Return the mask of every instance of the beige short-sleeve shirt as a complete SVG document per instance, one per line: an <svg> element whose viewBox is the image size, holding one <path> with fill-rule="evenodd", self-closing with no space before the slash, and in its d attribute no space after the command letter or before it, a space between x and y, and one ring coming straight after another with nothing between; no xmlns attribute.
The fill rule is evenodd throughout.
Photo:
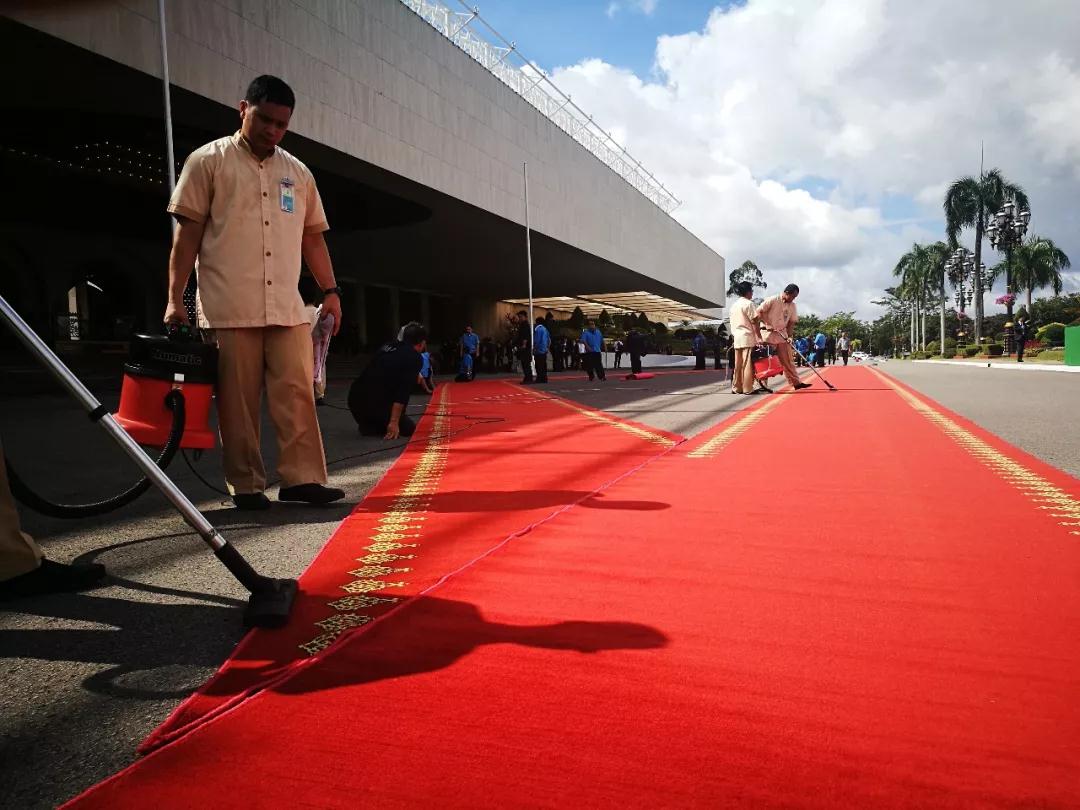
<svg viewBox="0 0 1080 810"><path fill-rule="evenodd" d="M732 335L734 348L752 348L761 340L760 336L755 306L750 299L740 297L731 307L730 316L730 334Z"/></svg>
<svg viewBox="0 0 1080 810"><path fill-rule="evenodd" d="M239 132L205 145L189 155L168 206L168 212L206 224L196 261L199 325L204 328L293 326L309 322L297 287L302 264L301 243L303 235L329 230L316 182L306 165L281 148L260 162Z"/></svg>
<svg viewBox="0 0 1080 810"><path fill-rule="evenodd" d="M771 330L766 335L766 341L771 344L781 344L787 341L778 333L782 332L789 337L794 338L793 330L798 318L797 308L794 302L785 302L779 294L765 300L759 307L757 311L757 318Z"/></svg>

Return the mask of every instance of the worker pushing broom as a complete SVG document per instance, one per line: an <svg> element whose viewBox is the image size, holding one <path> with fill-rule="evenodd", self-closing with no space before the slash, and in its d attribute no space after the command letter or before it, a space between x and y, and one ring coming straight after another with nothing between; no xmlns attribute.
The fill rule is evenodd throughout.
<svg viewBox="0 0 1080 810"><path fill-rule="evenodd" d="M810 387L810 383L801 382L793 361L792 351L797 352L792 337L798 317L795 301L800 291L796 284L788 284L781 293L765 300L758 308L756 314L762 325L765 341L774 347L785 377L795 391ZM812 366L812 370L830 390L837 390Z"/></svg>

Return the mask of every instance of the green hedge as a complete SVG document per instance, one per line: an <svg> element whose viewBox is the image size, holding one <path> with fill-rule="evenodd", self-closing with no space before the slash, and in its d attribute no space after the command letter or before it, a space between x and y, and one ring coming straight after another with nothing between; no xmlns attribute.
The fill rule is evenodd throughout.
<svg viewBox="0 0 1080 810"><path fill-rule="evenodd" d="M1064 349L1043 349L1038 356L1040 362L1050 361L1053 362L1064 362ZM1028 356L1026 352L1025 356Z"/></svg>
<svg viewBox="0 0 1080 810"><path fill-rule="evenodd" d="M975 345L971 345L964 347L963 353L965 357L973 357L980 353L980 347Z"/></svg>
<svg viewBox="0 0 1080 810"><path fill-rule="evenodd" d="M1003 355L1004 351L1004 345L1000 343L990 343L982 347L982 355L989 357L998 357Z"/></svg>
<svg viewBox="0 0 1080 810"><path fill-rule="evenodd" d="M1063 323L1055 322L1044 325L1036 331L1036 339L1045 345L1052 346L1062 346L1064 342L1064 334L1065 326Z"/></svg>

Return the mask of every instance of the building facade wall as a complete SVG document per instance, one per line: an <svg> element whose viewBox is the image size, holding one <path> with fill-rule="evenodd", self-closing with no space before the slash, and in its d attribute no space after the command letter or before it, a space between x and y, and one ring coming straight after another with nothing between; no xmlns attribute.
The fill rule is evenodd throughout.
<svg viewBox="0 0 1080 810"><path fill-rule="evenodd" d="M222 104L235 105L252 76L270 72L284 77L298 93L298 105L292 128L298 133L517 223L524 223L522 163L529 162L531 226L546 235L711 302L722 303L725 277L723 259L663 212L491 74L397 0L171 0L167 4L171 82ZM13 19L148 74L161 76L155 0L105 0L76 4L44 0L38 5L24 4L7 13Z"/></svg>

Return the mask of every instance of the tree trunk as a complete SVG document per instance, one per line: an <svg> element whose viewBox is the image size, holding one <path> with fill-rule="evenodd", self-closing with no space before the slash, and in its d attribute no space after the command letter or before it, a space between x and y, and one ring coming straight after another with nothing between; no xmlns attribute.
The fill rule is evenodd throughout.
<svg viewBox="0 0 1080 810"><path fill-rule="evenodd" d="M1026 307L1028 319L1030 320L1032 316L1031 310L1032 304L1032 289L1029 287L1026 291L1026 295L1027 307Z"/></svg>
<svg viewBox="0 0 1080 810"><path fill-rule="evenodd" d="M945 347L946 311L945 282L943 277L942 285L940 321L940 352L943 359L947 356Z"/></svg>
<svg viewBox="0 0 1080 810"><path fill-rule="evenodd" d="M983 225L984 211L982 203L980 202L976 224L976 234L974 253L974 275L973 284L975 311L974 328L975 343L978 345L982 336L983 303L983 287L980 269L981 265L981 249L983 234Z"/></svg>

